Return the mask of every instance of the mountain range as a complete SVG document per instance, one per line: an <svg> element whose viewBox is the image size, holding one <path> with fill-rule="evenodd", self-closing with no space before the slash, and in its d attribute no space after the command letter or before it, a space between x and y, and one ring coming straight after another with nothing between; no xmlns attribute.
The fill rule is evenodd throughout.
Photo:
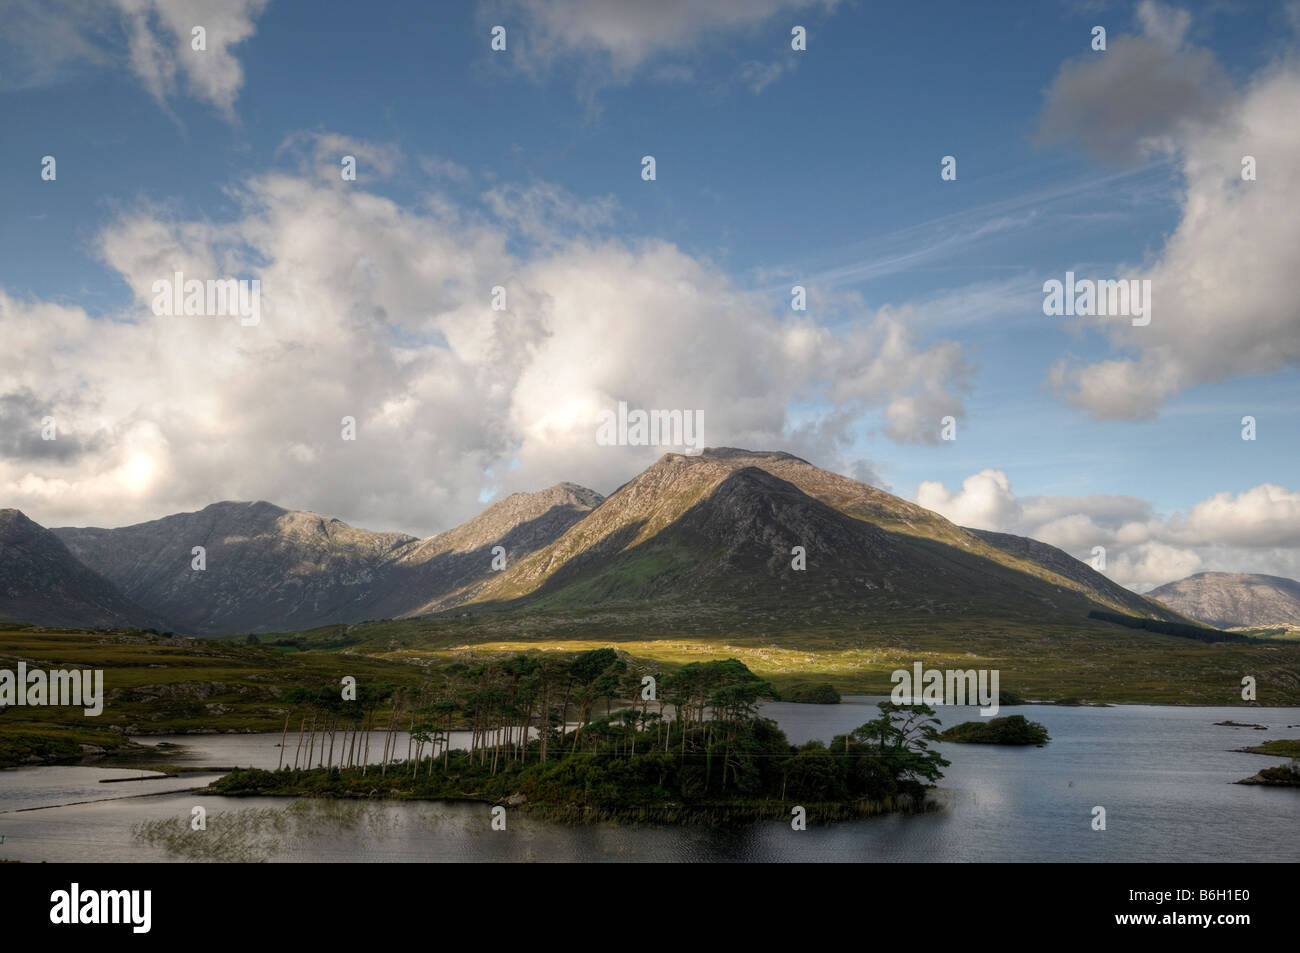
<svg viewBox="0 0 1300 953"><path fill-rule="evenodd" d="M1051 622L1080 620L1096 609L1172 621L1187 621L1175 610L1125 589L1057 548L1023 537L965 529L919 506L786 453L720 448L693 455L667 454L607 497L571 483L507 497L461 526L428 538L359 529L328 517L260 502L217 502L201 510L119 528L42 528L13 509L0 512L0 618L40 624L161 627L192 636L300 630L323 625L436 613L662 606L688 616L731 606L802 618L830 615L1009 618ZM191 568L195 546L205 547L205 569Z"/></svg>

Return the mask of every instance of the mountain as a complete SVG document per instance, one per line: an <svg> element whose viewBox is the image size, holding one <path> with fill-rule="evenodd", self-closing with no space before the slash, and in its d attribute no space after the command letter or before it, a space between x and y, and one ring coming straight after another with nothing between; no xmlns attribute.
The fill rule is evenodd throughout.
<svg viewBox="0 0 1300 953"><path fill-rule="evenodd" d="M1148 597L1159 601L1185 615L1220 628L1288 625L1300 627L1300 582L1288 578L1259 574L1207 572L1196 574L1161 586L1147 593Z"/></svg>
<svg viewBox="0 0 1300 953"><path fill-rule="evenodd" d="M995 547L1018 561L1030 563L1078 584L1091 598L1131 614L1181 622L1186 620L1166 611L1163 606L1153 605L1151 599L1139 595L1111 580L1085 563L1057 548L1034 539L1004 533L967 528L963 528L965 532Z"/></svg>
<svg viewBox="0 0 1300 953"><path fill-rule="evenodd" d="M569 608L655 601L705 614L724 604L763 606L768 611L857 612L874 619L888 613L955 614L1075 619L1096 608L1179 621L1179 615L1117 585L1061 551L1029 539L967 531L932 512L873 487L821 469L791 454L720 448L693 455L667 454L550 544L482 586L475 600L514 607ZM805 547L807 569L791 567L794 546Z"/></svg>
<svg viewBox="0 0 1300 953"><path fill-rule="evenodd" d="M711 618L723 629L762 617L789 625L833 617L856 626L879 626L938 617L975 626L1015 619L1029 624L1076 623L1094 609L1186 622L1173 610L1122 588L1059 549L1026 538L961 528L929 510L786 453L717 448L692 456L668 453L607 498L571 483L503 499L459 527L426 539L357 529L334 519L264 503L219 502L202 510L117 529L53 529L73 555L136 602L173 621L179 632L206 634L300 630L340 623L419 616L454 609L459 612L608 609L685 620ZM206 570L191 569L192 548L206 547ZM505 548L505 569L493 565L497 546ZM802 547L804 568L792 566L795 547Z"/></svg>
<svg viewBox="0 0 1300 953"><path fill-rule="evenodd" d="M458 528L424 540L400 533L372 532L306 511L290 511L266 502L220 502L198 511L115 529L59 528L52 531L83 562L102 574L133 599L174 620L179 632L204 635L295 630L333 623L402 616L432 610L491 575L492 547L505 546L508 564L555 538L600 501L599 495L570 483L537 493L512 495ZM192 547L204 546L206 569L192 568Z"/></svg>
<svg viewBox="0 0 1300 953"><path fill-rule="evenodd" d="M495 572L491 568L495 546L504 547L507 566L555 540L604 501L598 493L572 483L562 483L547 490L531 493L516 493L489 507L482 513L454 529L405 546L384 566L390 580L389 592L374 603L380 617L397 617L423 614L472 600Z"/></svg>
<svg viewBox="0 0 1300 953"><path fill-rule="evenodd" d="M395 533L374 533L306 512L286 510L265 502L220 502L201 510L116 529L58 528L52 530L80 560L106 577L133 599L169 617L184 634L210 634L308 627L322 619L352 621L366 616L361 604L370 596L376 568L395 548L414 541L413 537ZM192 569L192 549L204 546L206 569Z"/></svg>
<svg viewBox="0 0 1300 953"><path fill-rule="evenodd" d="M59 538L15 509L0 509L0 620L79 628L124 627L167 629L166 623L128 598L112 583L78 561Z"/></svg>

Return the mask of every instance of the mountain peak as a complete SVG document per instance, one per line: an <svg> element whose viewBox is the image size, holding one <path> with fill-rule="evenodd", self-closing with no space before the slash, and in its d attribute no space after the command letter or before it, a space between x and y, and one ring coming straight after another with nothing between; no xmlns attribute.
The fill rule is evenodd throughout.
<svg viewBox="0 0 1300 953"><path fill-rule="evenodd" d="M690 462L702 461L732 466L743 465L751 465L756 461L793 461L809 465L807 461L784 451L760 451L728 447L710 447L691 454L672 451L665 453L657 462L661 463L674 460Z"/></svg>
<svg viewBox="0 0 1300 953"><path fill-rule="evenodd" d="M131 601L109 581L78 561L68 548L54 533L31 520L16 508L0 509L0 597L0 619L38 624L97 627L167 628L158 617Z"/></svg>
<svg viewBox="0 0 1300 953"><path fill-rule="evenodd" d="M16 527L28 525L38 526L20 510L15 508L0 508L0 531L4 531L11 527Z"/></svg>
<svg viewBox="0 0 1300 953"><path fill-rule="evenodd" d="M852 613L987 613L1028 618L1085 618L1093 606L1162 618L1175 613L1111 583L1064 552L1024 538L964 530L939 515L875 487L824 469L787 452L718 447L695 454L667 453L607 497L567 480L537 492L512 493L464 523L427 539L355 528L336 519L259 501L221 501L196 511L119 529L54 529L68 550L131 599L175 621L182 630L207 634L304 629L326 624L421 615L471 603L514 602L583 606L646 598L664 599L687 610L760 601L774 611ZM198 545L205 549L206 572L193 571L190 552ZM3 511L0 521L20 528L31 522L16 511ZM791 565L797 549L809 572Z"/></svg>

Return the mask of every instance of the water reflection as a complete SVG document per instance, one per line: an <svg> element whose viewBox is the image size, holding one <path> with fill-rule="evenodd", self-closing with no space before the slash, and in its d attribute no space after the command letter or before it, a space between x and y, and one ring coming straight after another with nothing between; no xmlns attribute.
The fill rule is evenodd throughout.
<svg viewBox="0 0 1300 953"><path fill-rule="evenodd" d="M1234 782L1283 761L1229 750L1271 738L1299 737L1297 709L1240 709L1152 707L1074 708L1035 706L1015 709L1047 727L1054 741L1042 748L942 745L951 763L937 795L945 810L934 814L874 818L794 831L778 820L724 830L684 826L558 825L510 812L507 832L491 831L487 805L462 802L350 802L216 797L202 793L170 793L147 798L123 795L205 784L211 775L99 784L104 776L143 776L143 770L66 767L20 768L0 772L0 857L32 861L170 861L207 860L443 862L453 861L992 861L1300 861L1300 797L1294 790L1241 786ZM277 767L280 734L263 735L177 736L139 739L184 747L156 749L153 764ZM876 698L852 697L835 706L772 704L765 709L795 743L833 736L871 719ZM974 707L939 710L947 725L978 717ZM1214 725L1232 717L1265 725L1267 732ZM1107 831L1091 830L1093 806L1106 806ZM191 831L194 806L207 810L207 831Z"/></svg>

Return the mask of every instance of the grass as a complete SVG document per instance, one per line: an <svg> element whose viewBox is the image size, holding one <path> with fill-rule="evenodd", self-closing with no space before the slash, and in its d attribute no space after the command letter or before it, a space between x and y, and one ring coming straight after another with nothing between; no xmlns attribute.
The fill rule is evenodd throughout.
<svg viewBox="0 0 1300 953"><path fill-rule="evenodd" d="M843 693L887 694L893 687L889 674L918 660L928 667L998 669L1001 688L1035 700L1075 699L1135 704L1241 705L1241 677L1255 676L1260 706L1300 705L1300 647L1286 642L1207 643L1084 619L1075 624L969 619L958 622L915 615L849 625L835 618L792 625L784 618L756 613L744 622L720 618L704 606L691 624L672 613L599 611L477 615L377 622L298 633L305 647L336 645L344 637L351 643L342 651L392 660L437 663L529 650L569 653L607 646L628 654L642 670L672 669L693 661L735 657L784 692L810 681L827 682Z"/></svg>
<svg viewBox="0 0 1300 953"><path fill-rule="evenodd" d="M0 767L36 760L78 760L82 744L121 750L130 734L282 730L287 708L280 699L287 688L338 685L343 676L415 687L426 680L426 666L532 651L570 654L607 646L624 653L634 671L666 672L692 662L735 657L784 693L808 683L827 683L843 694L889 694L892 671L920 662L929 669L998 669L1000 688L1031 700L1076 700L1129 704L1241 706L1241 677L1254 676L1259 706L1300 706L1300 643L1279 640L1244 643L1204 643L1083 618L1069 622L856 609L831 605L792 612L767 604L738 608L704 600L698 604L507 613L476 609L409 620L386 620L259 637L261 645L242 646L243 636L203 640L172 638L137 632L53 629L17 624L0 625L0 668L14 668L19 660L40 668L87 667L105 670L105 713L86 718L78 708L0 708Z"/></svg>
<svg viewBox="0 0 1300 953"><path fill-rule="evenodd" d="M1272 756L1295 758L1300 758L1300 740L1277 739L1241 749L1246 752Z"/></svg>
<svg viewBox="0 0 1300 953"><path fill-rule="evenodd" d="M1300 642L1300 626L1291 626L1262 627L1239 627L1227 630L1233 632L1255 638L1275 639L1281 641Z"/></svg>
<svg viewBox="0 0 1300 953"><path fill-rule="evenodd" d="M61 630L6 624L0 631L0 668L14 669L21 660L30 668L83 668L104 670L104 711L90 718L77 707L8 707L0 710L0 767L32 761L80 760L83 744L114 750L124 749L129 734L158 733L272 731L282 729L288 708L279 700L285 688L338 684L345 674L363 681L416 685L424 679L420 668L372 657L311 652L284 654L268 648L242 648L216 641L173 638L125 631Z"/></svg>

